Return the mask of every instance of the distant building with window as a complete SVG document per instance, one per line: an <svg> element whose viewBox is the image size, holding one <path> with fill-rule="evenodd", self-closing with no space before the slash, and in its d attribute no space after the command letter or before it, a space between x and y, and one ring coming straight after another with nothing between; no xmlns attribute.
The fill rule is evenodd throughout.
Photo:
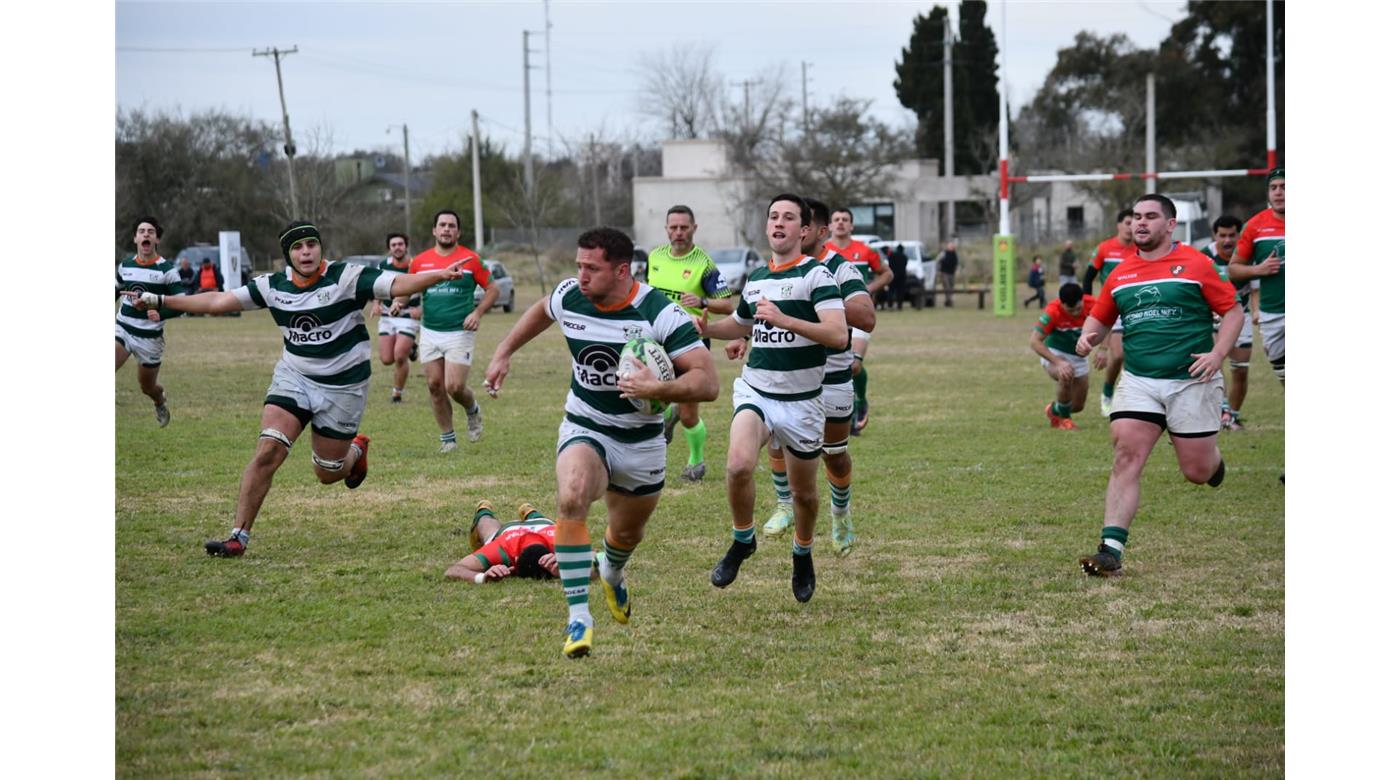
<svg viewBox="0 0 1400 780"><path fill-rule="evenodd" d="M724 141L698 139L663 141L661 176L633 178L634 238L639 246L650 248L665 242L665 213L674 204L688 204L695 212L699 228L695 241L703 247L742 246L765 248L763 205L745 205L744 198L753 181L732 171ZM859 203L829 204L851 208L855 233L877 235L886 240L922 240L926 246L937 246L951 234L966 238L991 235L996 223L959 224L953 231L944 225L946 201L976 201L995 204L998 188L996 175L941 177L937 159L908 159L887 167L880 180L885 183L884 191ZM1027 196L1014 198L1010 224L1020 243L1028 244L1103 237L1112 231L1112 220L1119 206L1107 206L1095 198L1093 190L1068 181L1033 185ZM1208 214L1220 214L1220 187L1212 183L1199 193Z"/></svg>

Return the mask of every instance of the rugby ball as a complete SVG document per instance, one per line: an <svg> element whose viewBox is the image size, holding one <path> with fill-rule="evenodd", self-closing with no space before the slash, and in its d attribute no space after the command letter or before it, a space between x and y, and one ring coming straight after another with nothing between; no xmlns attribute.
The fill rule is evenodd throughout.
<svg viewBox="0 0 1400 780"><path fill-rule="evenodd" d="M676 375L673 364L662 345L652 339L643 337L630 340L624 346L619 357L618 378L622 379L632 375L638 363L660 381L667 382L674 380ZM661 414L669 404L668 402L650 399L628 398L639 412L650 414Z"/></svg>

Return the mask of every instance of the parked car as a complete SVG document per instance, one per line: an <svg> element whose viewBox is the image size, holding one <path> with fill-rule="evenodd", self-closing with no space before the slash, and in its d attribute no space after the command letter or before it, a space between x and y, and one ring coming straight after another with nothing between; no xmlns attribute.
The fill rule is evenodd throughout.
<svg viewBox="0 0 1400 780"><path fill-rule="evenodd" d="M342 258L339 262L361 265L373 268L377 267L379 263L385 259L387 255L353 255Z"/></svg>
<svg viewBox="0 0 1400 780"><path fill-rule="evenodd" d="M728 287L737 294L742 288L749 274L764 262L762 256L754 249L747 247L732 247L709 251L708 253L724 277Z"/></svg>
<svg viewBox="0 0 1400 780"><path fill-rule="evenodd" d="M888 262L888 253L892 253L897 245L903 247L908 260L906 286L906 293L916 309L933 303L936 280L936 274L934 258L928 254L923 242L915 240L901 240L885 241L869 242L872 249L880 252Z"/></svg>
<svg viewBox="0 0 1400 780"><path fill-rule="evenodd" d="M220 260L220 252L218 244L196 243L181 250L175 255L174 262L178 268L181 259L188 259L190 265L197 273L203 261L207 258L218 268ZM240 267L242 278L241 283L245 284L252 279L253 273L251 260L245 247L240 246Z"/></svg>
<svg viewBox="0 0 1400 780"><path fill-rule="evenodd" d="M513 278L503 264L496 260L486 259L481 261L491 275L492 280L498 289L498 297L493 307L501 307L503 311L508 313L513 311L515 307L515 295ZM474 300L479 301L484 294L483 288L477 287Z"/></svg>

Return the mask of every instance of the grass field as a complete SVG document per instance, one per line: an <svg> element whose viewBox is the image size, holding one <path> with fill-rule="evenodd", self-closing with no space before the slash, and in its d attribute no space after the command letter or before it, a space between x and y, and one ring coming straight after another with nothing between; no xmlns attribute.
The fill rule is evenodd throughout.
<svg viewBox="0 0 1400 780"><path fill-rule="evenodd" d="M1185 483L1164 440L1148 466L1123 578L1090 581L1076 559L1096 546L1110 457L1106 426L1093 397L1076 433L1050 430L1042 413L1054 389L1026 344L1034 317L960 308L882 314L870 356L872 423L853 444L857 548L838 560L825 544L829 514L819 520L816 596L804 606L790 596L789 544L763 542L734 585L720 592L708 583L708 570L728 546L728 521L722 477L734 366L718 351L721 399L708 407L710 477L696 486L679 480L685 444L672 444L666 493L628 572L636 604L630 626L613 624L594 587L595 654L577 662L560 657L565 608L557 582L509 581L484 588L442 579L444 568L466 553L472 506L486 497L505 513L522 500L553 509L553 447L569 373L562 337L551 330L518 355L501 398L485 399L486 438L442 457L417 365L403 406L388 404L388 372L377 364L363 430L373 437L370 477L356 492L316 483L305 440L277 476L243 560L210 560L200 545L231 527L239 475L253 449L261 401L281 344L266 313L172 322L163 373L175 419L159 430L129 365L116 378L116 762L118 776L498 777L836 777L1282 776L1284 764L1283 394L1257 349L1244 431L1221 436L1230 475L1218 491ZM473 386L515 315L491 315L483 326ZM771 482L759 467L760 522L771 508ZM603 512L596 506L589 523L599 544Z"/></svg>

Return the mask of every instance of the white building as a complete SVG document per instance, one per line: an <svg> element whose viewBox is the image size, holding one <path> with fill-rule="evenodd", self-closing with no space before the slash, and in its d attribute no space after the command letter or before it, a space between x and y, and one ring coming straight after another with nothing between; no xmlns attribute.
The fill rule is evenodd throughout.
<svg viewBox="0 0 1400 780"><path fill-rule="evenodd" d="M740 204L751 181L733 172L723 141L699 139L663 141L662 176L633 179L634 237L638 245L649 249L665 242L665 213L672 205L685 204L695 212L698 226L696 242L703 247L752 246L764 248L762 210ZM940 177L938 159L909 159L888 167L881 180L887 183L884 192L861 203L841 204L852 209L856 233L875 234L887 239L923 241L927 247L938 246L950 233L965 238L991 235L994 224L962 224L951 232L943 226L946 201L979 201L995 205L998 183L995 175ZM1072 183L1039 184L1018 208L1013 197L1012 228L1022 244L1108 236L1116 208L1107 208L1093 197L1093 191ZM1220 214L1220 187L1212 185L1203 190L1207 213Z"/></svg>

